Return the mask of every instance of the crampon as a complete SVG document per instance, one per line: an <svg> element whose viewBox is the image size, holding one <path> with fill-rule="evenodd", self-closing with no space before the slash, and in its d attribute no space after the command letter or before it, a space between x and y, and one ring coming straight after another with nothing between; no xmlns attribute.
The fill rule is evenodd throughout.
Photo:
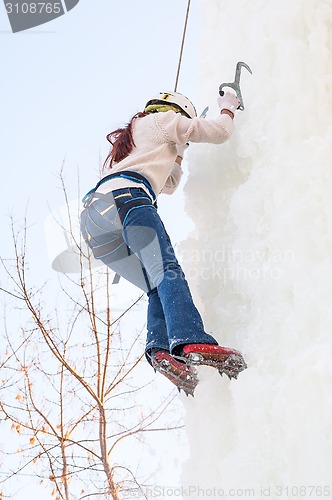
<svg viewBox="0 0 332 500"><path fill-rule="evenodd" d="M175 385L177 386L179 393L182 389L188 397L188 395L194 396L194 391L198 383L197 371L186 363L177 360L166 351L155 351L157 352L152 352L150 356L152 367L171 381Z"/></svg>
<svg viewBox="0 0 332 500"><path fill-rule="evenodd" d="M176 359L186 363L188 367L198 366L203 365L212 367L217 369L221 375L226 374L231 379L237 379L240 372L246 369L247 367L242 355L239 351L217 345L209 344L188 344L183 347L183 351L181 356L175 356Z"/></svg>

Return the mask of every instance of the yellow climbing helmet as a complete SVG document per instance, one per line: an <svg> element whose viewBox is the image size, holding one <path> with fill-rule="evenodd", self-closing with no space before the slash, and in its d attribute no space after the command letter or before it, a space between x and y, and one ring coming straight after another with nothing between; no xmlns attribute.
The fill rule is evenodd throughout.
<svg viewBox="0 0 332 500"><path fill-rule="evenodd" d="M197 117L197 113L195 108L191 101L183 95L177 92L160 92L147 102L145 106L145 111L150 105L161 104L168 104L180 110L179 111L183 114L189 118Z"/></svg>

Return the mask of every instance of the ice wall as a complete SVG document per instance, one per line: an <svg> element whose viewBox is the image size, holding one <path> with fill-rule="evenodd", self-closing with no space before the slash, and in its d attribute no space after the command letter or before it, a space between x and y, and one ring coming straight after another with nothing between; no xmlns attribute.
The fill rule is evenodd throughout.
<svg viewBox="0 0 332 500"><path fill-rule="evenodd" d="M330 0L208 0L199 0L205 27L199 51L201 107L211 100L210 117L218 112L214 99L220 82L233 81L236 61L245 61L253 69L253 77L243 69L241 83L246 110L236 115L236 131L229 144L218 146L206 145L190 146L189 178L185 188L187 212L195 223L195 231L180 248L184 265L207 329L216 335L220 343L241 349L250 367L235 381L230 382L209 369L201 370L202 381L193 400L188 401L186 422L190 443L190 458L183 466L183 483L191 488L195 498L211 497L218 489L221 496L264 498L318 498L331 492L332 436L332 69L332 4Z"/></svg>

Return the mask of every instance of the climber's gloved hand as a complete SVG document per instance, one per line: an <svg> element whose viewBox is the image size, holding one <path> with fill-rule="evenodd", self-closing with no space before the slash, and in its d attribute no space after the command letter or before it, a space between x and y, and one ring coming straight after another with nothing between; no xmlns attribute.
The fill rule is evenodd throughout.
<svg viewBox="0 0 332 500"><path fill-rule="evenodd" d="M224 95L219 97L218 99L218 103L220 110L220 111L227 110L231 112L234 116L236 110L237 110L240 105L240 101L236 95L230 92L225 92L225 94Z"/></svg>
<svg viewBox="0 0 332 500"><path fill-rule="evenodd" d="M186 151L189 146L189 143L184 144L186 145L176 145L177 155L178 156L183 159L185 151Z"/></svg>

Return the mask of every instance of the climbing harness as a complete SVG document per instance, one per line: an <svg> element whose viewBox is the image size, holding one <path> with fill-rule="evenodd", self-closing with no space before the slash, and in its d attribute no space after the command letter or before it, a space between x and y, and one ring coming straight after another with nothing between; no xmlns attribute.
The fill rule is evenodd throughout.
<svg viewBox="0 0 332 500"><path fill-rule="evenodd" d="M131 181L142 184L147 188L150 194L153 201L154 206L157 208L156 200L156 196L150 183L147 178L137 172L133 171L123 171L116 173L107 175L100 180L93 189L92 189L83 197L82 202L85 209L88 206L95 196L96 197L95 193L100 186L111 179L116 178L124 178Z"/></svg>

